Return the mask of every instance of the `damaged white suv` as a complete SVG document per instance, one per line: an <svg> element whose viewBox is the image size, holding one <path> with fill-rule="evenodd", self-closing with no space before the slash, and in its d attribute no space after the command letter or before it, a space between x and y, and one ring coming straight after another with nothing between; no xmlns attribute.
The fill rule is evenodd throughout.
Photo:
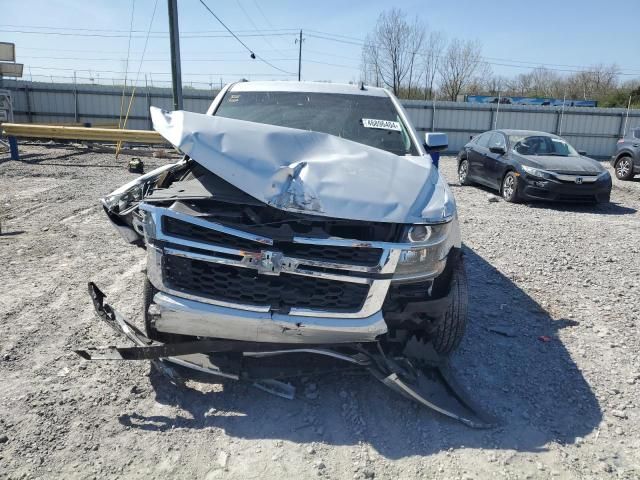
<svg viewBox="0 0 640 480"><path fill-rule="evenodd" d="M439 135L440 145L423 145L398 100L383 88L303 82L242 82L229 85L219 93L206 114L152 109L154 128L185 155L183 161L154 170L103 198L104 210L126 240L147 248L147 280L145 295L146 340L142 342L108 308L116 327L139 345L156 345L158 349L139 358L164 358L205 371L222 371L210 363L211 357L188 355L232 350L255 356L286 352L320 353L338 357L347 351L399 353L415 342L444 356L456 348L465 330L467 295L455 201L444 178L433 165L426 149L446 147L446 136ZM93 298L100 313L104 295L91 283Z"/></svg>

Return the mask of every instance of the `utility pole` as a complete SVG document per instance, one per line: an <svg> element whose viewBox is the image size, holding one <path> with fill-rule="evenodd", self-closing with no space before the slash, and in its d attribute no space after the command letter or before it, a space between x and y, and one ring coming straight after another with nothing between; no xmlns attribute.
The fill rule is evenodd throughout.
<svg viewBox="0 0 640 480"><path fill-rule="evenodd" d="M183 104L181 70L179 35L178 19L177 0L168 0L168 14L169 22L170 44L172 79L173 104L174 110L183 110Z"/></svg>
<svg viewBox="0 0 640 480"><path fill-rule="evenodd" d="M298 77L298 81L301 81L301 66L302 46L302 40L303 42L302 35L302 30L300 30L298 44L299 42L299 48Z"/></svg>

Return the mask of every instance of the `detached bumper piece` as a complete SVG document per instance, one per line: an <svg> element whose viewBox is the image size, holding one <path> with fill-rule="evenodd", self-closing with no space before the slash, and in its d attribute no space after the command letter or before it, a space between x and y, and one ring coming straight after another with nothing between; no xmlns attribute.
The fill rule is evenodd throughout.
<svg viewBox="0 0 640 480"><path fill-rule="evenodd" d="M478 408L455 380L446 361L440 358L435 352L416 340L409 341L402 357L388 357L378 343L363 344L303 345L209 339L167 344L150 339L104 301L106 295L94 284L89 282L88 289L98 316L116 331L130 340L135 345L131 347L106 347L90 348L74 351L85 360L149 360L162 372L175 381L180 376L166 362L230 379L248 382L263 390L285 398L294 399L295 388L281 379L320 373L333 373L346 370L367 370L382 383L411 400L474 428L491 428L497 424L496 420ZM270 363L269 361L284 355L305 355L305 362Z"/></svg>

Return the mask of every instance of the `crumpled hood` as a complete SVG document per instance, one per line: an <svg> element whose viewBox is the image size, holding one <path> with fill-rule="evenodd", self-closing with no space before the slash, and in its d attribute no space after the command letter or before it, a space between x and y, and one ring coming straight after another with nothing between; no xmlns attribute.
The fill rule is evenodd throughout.
<svg viewBox="0 0 640 480"><path fill-rule="evenodd" d="M152 107L151 112L154 129L176 147L207 169L255 198L278 209L322 216L357 220L402 223L442 222L451 218L455 213L455 202L446 182L426 157L398 156L388 152L328 134L275 126L183 111L168 112Z"/></svg>
<svg viewBox="0 0 640 480"><path fill-rule="evenodd" d="M588 173L595 174L601 173L605 169L597 161L584 156L572 157L533 155L523 155L531 164L535 164L536 168L540 168L546 170L560 173L577 174L584 174Z"/></svg>

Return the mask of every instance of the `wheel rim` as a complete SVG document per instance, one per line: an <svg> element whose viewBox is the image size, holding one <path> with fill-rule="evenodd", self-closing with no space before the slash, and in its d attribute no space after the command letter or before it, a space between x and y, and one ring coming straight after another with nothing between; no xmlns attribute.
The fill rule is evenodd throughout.
<svg viewBox="0 0 640 480"><path fill-rule="evenodd" d="M507 175L504 180L503 185L503 197L508 199L512 197L515 190L515 180L513 176L511 175Z"/></svg>
<svg viewBox="0 0 640 480"><path fill-rule="evenodd" d="M618 176L623 177L628 175L630 171L631 167L630 162L628 159L624 159L619 161L616 169Z"/></svg>
<svg viewBox="0 0 640 480"><path fill-rule="evenodd" d="M459 179L460 183L464 183L466 180L467 175L468 171L468 163L465 159L460 165L459 170Z"/></svg>

